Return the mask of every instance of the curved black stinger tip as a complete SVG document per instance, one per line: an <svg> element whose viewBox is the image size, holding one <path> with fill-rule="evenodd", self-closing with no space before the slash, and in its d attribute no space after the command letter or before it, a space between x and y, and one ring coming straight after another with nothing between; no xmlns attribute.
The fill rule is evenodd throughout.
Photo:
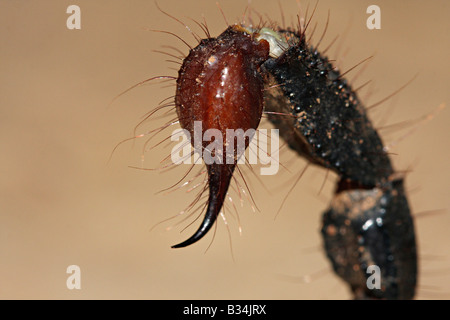
<svg viewBox="0 0 450 320"><path fill-rule="evenodd" d="M229 186L232 174L234 168L230 169L226 168L215 168L210 170L209 179L209 192L208 207L206 211L205 216L198 230L188 239L171 247L172 248L180 248L188 246L198 241L205 236L214 224L218 216L223 205L226 193Z"/></svg>
<svg viewBox="0 0 450 320"><path fill-rule="evenodd" d="M188 239L178 244L171 246L171 248L180 248L188 246L198 241L207 234L207 233L213 225L217 217L217 216L212 210L210 211L208 205L208 209L205 217L202 223L197 231Z"/></svg>
<svg viewBox="0 0 450 320"><path fill-rule="evenodd" d="M206 234L211 228L216 220L222 206L223 200L219 202L219 200L215 191L215 186L210 185L210 193L208 203L208 207L201 225L197 231L188 239L182 242L171 247L172 248L180 248L188 246L196 242L206 235Z"/></svg>

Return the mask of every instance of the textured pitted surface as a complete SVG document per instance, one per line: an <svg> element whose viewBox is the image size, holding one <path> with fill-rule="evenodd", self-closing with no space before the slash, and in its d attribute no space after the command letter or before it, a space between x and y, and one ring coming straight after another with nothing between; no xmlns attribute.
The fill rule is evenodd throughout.
<svg viewBox="0 0 450 320"><path fill-rule="evenodd" d="M335 195L328 210L324 213L322 233L325 249L336 273L348 283L356 299L374 298L379 299L413 299L415 292L417 273L417 256L413 221L405 194L402 179L394 180L395 174L388 155L384 150L382 141L370 121L362 104L347 82L326 58L305 43L303 36L289 31L279 31L292 43L279 58L271 58L263 64L267 85L265 109L272 112L269 117L274 126L280 129L280 135L293 150L313 163L334 171L340 176ZM367 280L372 273L367 273L368 266L379 266L381 281L381 289L368 289Z"/></svg>
<svg viewBox="0 0 450 320"><path fill-rule="evenodd" d="M386 183L385 188L376 188L369 190L348 190L337 194L332 201L328 210L324 213L322 232L326 251L336 273L348 283L357 298L412 299L415 292L417 268L417 256L415 239L414 226L405 194L402 180ZM367 273L367 267L375 265L380 268L381 289L368 289L366 281L372 273Z"/></svg>
<svg viewBox="0 0 450 320"><path fill-rule="evenodd" d="M367 186L373 186L385 181L393 172L388 155L383 150L383 144L378 134L371 124L361 103L345 79L340 78L340 74L333 67L326 57L322 57L314 48L308 48L304 41L297 41L298 43L288 49L277 59L269 59L263 66L267 73L268 82L272 81L281 86L266 91L266 110L291 114L295 117L271 115L270 118L274 125L282 127L280 134L289 142L289 146L314 162L335 171L344 178L356 181ZM289 33L289 37L295 37L295 34Z"/></svg>

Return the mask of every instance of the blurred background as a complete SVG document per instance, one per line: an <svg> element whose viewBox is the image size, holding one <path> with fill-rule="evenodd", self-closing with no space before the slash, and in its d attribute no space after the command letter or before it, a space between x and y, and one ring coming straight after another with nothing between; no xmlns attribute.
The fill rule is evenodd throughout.
<svg viewBox="0 0 450 320"><path fill-rule="evenodd" d="M278 175L261 177L266 189L247 169L242 168L259 211L253 212L251 202L245 197L241 208L239 194L231 194L238 208L239 222L233 209L227 216L228 228L220 217L216 228L198 243L184 249L169 248L192 235L200 220L188 226L197 215L182 221L183 217L169 220L193 201L196 192L185 193L187 187L168 194L157 192L176 183L189 170L187 165L165 172L132 169L132 166L154 168L169 154L172 147L159 147L142 155L145 138L121 144L110 159L111 153L120 141L132 137L134 128L144 115L162 100L174 95L173 84L157 82L134 89L109 104L113 98L132 85L151 77L165 75L176 76L179 65L164 60L177 60L151 50L160 50L179 55L173 48L187 55L188 47L172 35L148 31L154 29L173 32L194 47L197 42L186 28L158 10L154 1L10 1L0 0L0 283L0 299L349 299L350 295L346 285L334 275L322 249L321 217L331 198L335 176L317 168L310 167L278 211L305 162L285 149L281 154L282 167ZM416 76L413 82L391 99L371 111L370 115L386 143L391 145L396 170L409 170L406 181L410 205L415 215L420 258L420 275L417 299L446 299L450 298L449 167L450 116L449 3L443 0L425 4L421 1L330 1L320 0L311 25L318 23L312 42L316 44L323 31L330 10L329 26L321 45L322 50L340 35L327 54L343 71L374 54L369 63L348 74L355 88L371 80L359 93L367 107L390 95ZM187 24L197 33L203 35L194 21L206 20L211 35L218 36L227 26L214 0L160 1L161 8ZM265 20L283 21L277 1L252 0L251 5ZM248 1L219 1L223 14L230 23L241 20ZM81 7L81 30L68 30L66 8L73 3ZM381 7L381 30L368 30L366 9L371 3ZM78 265L81 269L81 290L69 290L66 286L68 265ZM298 2L280 0L287 26L297 20ZM157 128L171 119L166 117L145 123L137 133ZM419 121L426 115L435 114L442 102L448 105L428 122ZM311 12L315 2L301 1L302 10ZM158 142L169 135L171 129L152 140ZM261 128L271 128L267 121L262 121Z"/></svg>

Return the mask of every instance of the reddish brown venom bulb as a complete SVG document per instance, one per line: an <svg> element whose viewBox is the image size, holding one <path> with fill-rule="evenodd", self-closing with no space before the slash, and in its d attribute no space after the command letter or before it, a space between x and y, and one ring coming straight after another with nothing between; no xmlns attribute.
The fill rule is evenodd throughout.
<svg viewBox="0 0 450 320"><path fill-rule="evenodd" d="M218 37L202 40L198 46L190 51L189 55L184 60L177 81L177 87L175 100L178 117L182 128L189 131L192 144L197 150L201 149L207 168L209 180L209 194L208 205L203 222L193 236L172 248L184 247L194 243L203 237L213 225L222 207L238 158L237 144L235 142L231 161L226 161L230 154L225 155L225 147L234 137L227 137L226 129L236 130L241 129L245 132L249 129L257 130L263 110L263 96L264 84L258 68L269 56L269 43L265 40L256 40L255 34L250 35L239 24L229 28ZM220 160L210 164L205 160L206 148L212 141L205 141L205 132L210 129L216 129L221 132L223 149L223 153L214 151L210 155ZM201 122L201 146L194 146L194 124L197 121ZM245 149L248 145L250 140L246 139Z"/></svg>

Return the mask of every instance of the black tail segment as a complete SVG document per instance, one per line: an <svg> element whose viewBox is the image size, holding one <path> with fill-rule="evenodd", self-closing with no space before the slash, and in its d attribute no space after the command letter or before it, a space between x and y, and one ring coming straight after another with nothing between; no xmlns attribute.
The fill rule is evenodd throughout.
<svg viewBox="0 0 450 320"><path fill-rule="evenodd" d="M209 184L209 192L208 207L203 220L198 230L188 239L176 245L172 246L172 248L180 248L188 246L196 242L206 235L213 225L222 208L224 201L232 176L236 164L228 165L230 164L213 164L208 166Z"/></svg>

